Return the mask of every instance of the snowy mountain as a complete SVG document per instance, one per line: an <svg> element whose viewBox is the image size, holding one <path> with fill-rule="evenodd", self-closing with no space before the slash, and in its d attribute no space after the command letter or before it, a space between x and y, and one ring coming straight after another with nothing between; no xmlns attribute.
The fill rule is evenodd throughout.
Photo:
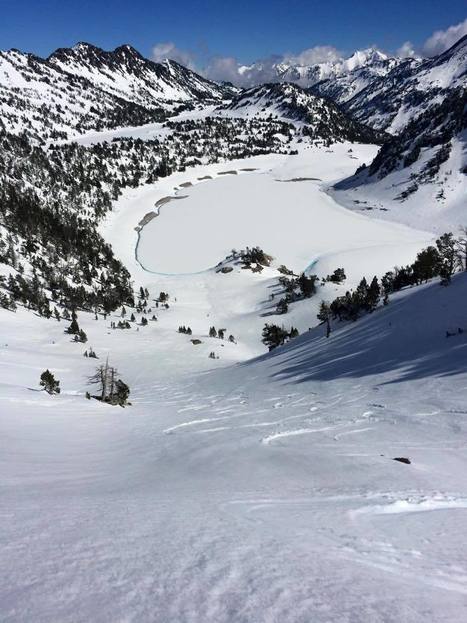
<svg viewBox="0 0 467 623"><path fill-rule="evenodd" d="M303 64L293 60L283 60L276 62L259 61L250 65L240 66L239 70L243 83L252 86L262 82L294 82L303 87L310 87L324 80L334 81L361 68L366 68L371 74L375 65L375 73L380 75L399 62L398 58L391 58L375 48L370 48L363 50L357 51L348 58L341 58L313 64Z"/></svg>
<svg viewBox="0 0 467 623"><path fill-rule="evenodd" d="M248 118L273 119L277 118L297 122L301 125L303 133L317 140L321 139L332 142L345 140L359 142L380 143L384 141L385 137L384 133L375 131L360 124L344 113L331 101L312 95L300 86L290 83L271 83L245 90L228 102L215 109L218 114L244 117Z"/></svg>
<svg viewBox="0 0 467 623"><path fill-rule="evenodd" d="M308 92L328 98L339 104L343 105L371 85L378 79L384 79L391 71L400 66L409 67L415 67L420 64L420 60L409 58L405 59L399 58L382 58L370 63L355 68L347 72L323 79L310 87Z"/></svg>
<svg viewBox="0 0 467 623"><path fill-rule="evenodd" d="M366 86L349 99L344 95L344 109L361 122L394 134L401 132L412 119L436 103L441 103L453 89L467 87L467 36L465 36L447 51L436 57L420 61L409 59L399 63L385 75L377 76ZM337 99L342 98L342 91L332 85L317 86L318 92L324 94L327 88L329 95L335 87Z"/></svg>
<svg viewBox="0 0 467 623"><path fill-rule="evenodd" d="M173 61L158 64L143 58L138 52L129 46L122 46L109 53L89 44L81 43L72 48L56 50L47 60L15 50L0 53L0 126L8 132L16 134L25 133L39 141L74 137L87 131L126 126L135 126L164 119L169 114L197 103L217 102L231 93L232 89L209 81Z"/></svg>
<svg viewBox="0 0 467 623"><path fill-rule="evenodd" d="M86 79L102 90L121 98L149 108L154 107L155 102L167 102L219 100L226 96L228 89L210 81L172 60L156 63L143 57L139 52L129 45L123 45L112 51L106 51L87 43L79 43L73 47L58 49L47 58L48 63L66 72Z"/></svg>
<svg viewBox="0 0 467 623"><path fill-rule="evenodd" d="M467 192L467 88L457 88L449 91L440 102L433 103L409 123L402 132L385 143L371 164L358 170L355 175L337 184L337 194L347 205L363 203L368 206L383 206L401 221L414 224L424 222L424 227L436 229L442 222L447 229L455 230L464 223Z"/></svg>

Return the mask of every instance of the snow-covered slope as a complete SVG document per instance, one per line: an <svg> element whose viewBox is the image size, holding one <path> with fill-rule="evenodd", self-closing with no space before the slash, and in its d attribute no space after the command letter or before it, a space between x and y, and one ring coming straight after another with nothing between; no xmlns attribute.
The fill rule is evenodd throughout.
<svg viewBox="0 0 467 623"><path fill-rule="evenodd" d="M268 119L278 118L298 122L303 125L303 132L315 139L321 139L331 142L346 140L358 142L381 143L385 137L383 133L376 132L354 121L331 102L311 94L297 85L288 83L281 84L271 83L245 90L231 101L217 108L217 114Z"/></svg>
<svg viewBox="0 0 467 623"><path fill-rule="evenodd" d="M132 388L132 405L124 410L85 400L86 377L93 372L95 362L82 356L82 348L68 341L60 324L23 313L0 312L9 341L0 347L2 365L0 427L4 447L0 455L3 526L0 611L4 620L72 623L119 620L231 623L232 619L254 623L358 620L367 623L399 620L409 623L466 618L465 523L467 496L465 445L465 333L446 339L445 331L465 326L466 277L461 274L448 289L435 284L402 293L386 307L350 325L337 326L327 341L320 327L267 356L246 364L207 371L208 362L216 368L222 361L199 360L198 349L164 324L172 311L144 331L112 332L107 321L82 314L82 322L101 360L109 353ZM62 394L53 397L34 391L39 374L47 365L62 382ZM219 340L202 337L217 350L235 350L234 343L218 349ZM411 459L410 466L394 461L395 456ZM160 283L148 281L152 296Z"/></svg>
<svg viewBox="0 0 467 623"><path fill-rule="evenodd" d="M371 164L336 186L338 201L350 207L360 209L385 208L384 216L398 221L436 231L450 230L456 231L466 220L467 175L467 90L458 89L450 92L440 104L434 104L408 124L403 132L384 144Z"/></svg>
<svg viewBox="0 0 467 623"><path fill-rule="evenodd" d="M395 133L400 133L413 118L422 113L434 104L442 102L454 89L467 87L467 36L464 36L450 49L438 56L420 62L407 60L399 64L387 74L374 80L366 87L345 103L345 109L358 120L373 127Z"/></svg>
<svg viewBox="0 0 467 623"><path fill-rule="evenodd" d="M0 53L0 127L11 133L19 134L24 132L34 139L40 140L76 137L86 131L142 124L164 119L168 114L181 107L191 106L198 102L218 101L230 93L228 88L209 81L172 61L158 64L144 58L130 46L122 46L111 52L107 52L89 44L80 43L69 49L60 49L45 60L31 54L25 54L17 50Z"/></svg>
<svg viewBox="0 0 467 623"><path fill-rule="evenodd" d="M380 58L371 63L356 67L348 72L325 78L309 88L310 92L330 99L341 105L355 97L366 88L371 86L378 79L382 79L386 76L394 69L399 66L410 67L415 67L419 65L421 61L416 59L388 58Z"/></svg>
<svg viewBox="0 0 467 623"><path fill-rule="evenodd" d="M167 60L162 63L156 63L145 58L131 46L123 45L112 51L106 51L87 43L79 43L73 47L57 49L47 60L50 64L76 76L84 77L104 91L150 108L154 106L154 102L167 101L220 100L228 90L204 78L174 61Z"/></svg>

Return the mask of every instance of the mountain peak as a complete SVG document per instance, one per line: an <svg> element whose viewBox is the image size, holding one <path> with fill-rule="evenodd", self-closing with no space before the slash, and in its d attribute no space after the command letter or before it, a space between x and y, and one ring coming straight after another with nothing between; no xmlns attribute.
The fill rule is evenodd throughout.
<svg viewBox="0 0 467 623"><path fill-rule="evenodd" d="M113 53L114 55L127 57L139 59L144 59L144 58L139 51L129 44L124 44L114 49Z"/></svg>

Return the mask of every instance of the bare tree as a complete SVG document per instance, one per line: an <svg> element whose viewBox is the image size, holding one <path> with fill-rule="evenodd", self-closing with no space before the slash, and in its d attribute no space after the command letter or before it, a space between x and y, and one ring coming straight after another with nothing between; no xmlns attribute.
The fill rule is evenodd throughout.
<svg viewBox="0 0 467 623"><path fill-rule="evenodd" d="M121 380L117 369L109 364L107 359L105 364L98 366L95 373L88 378L88 382L99 386L100 396L96 397L103 402L107 402L111 404L124 406L127 402L130 392L129 387Z"/></svg>
<svg viewBox="0 0 467 623"><path fill-rule="evenodd" d="M109 369L108 358L105 364L100 365L96 368L96 372L88 378L89 384L94 384L99 386L100 394L100 400L105 401L107 397L109 384Z"/></svg>

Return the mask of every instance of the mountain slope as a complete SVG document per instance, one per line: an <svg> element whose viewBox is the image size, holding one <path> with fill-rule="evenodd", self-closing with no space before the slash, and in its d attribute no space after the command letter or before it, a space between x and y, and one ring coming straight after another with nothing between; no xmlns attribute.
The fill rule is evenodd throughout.
<svg viewBox="0 0 467 623"><path fill-rule="evenodd" d="M145 59L130 46L122 46L111 52L106 52L94 46L81 43L69 49L59 49L47 59L13 50L0 53L0 126L8 132L16 134L25 133L37 141L72 138L87 131L126 126L135 126L162 120L180 108L190 106L197 102L218 101L231 92L228 86L220 86L171 61L160 64Z"/></svg>
<svg viewBox="0 0 467 623"><path fill-rule="evenodd" d="M415 59L389 58L383 58L362 66L358 66L354 69L343 74L324 79L313 85L309 89L310 93L329 98L342 106L379 79L383 80L393 70L398 67L415 67L419 65L421 61Z"/></svg>
<svg viewBox="0 0 467 623"><path fill-rule="evenodd" d="M467 194L467 90L459 88L448 93L442 102L433 104L407 125L404 131L385 143L371 164L358 170L355 175L336 185L337 199L349 207L358 205L385 207L388 217L413 225L423 223L423 228L437 231L451 229L455 232L465 221L465 202Z"/></svg>
<svg viewBox="0 0 467 623"><path fill-rule="evenodd" d="M447 51L436 57L419 62L407 60L397 66L386 75L376 79L345 103L345 109L358 120L375 128L386 130L392 133L397 133L403 130L413 117L422 113L435 103L440 103L456 88L465 88L467 84L467 36L465 36Z"/></svg>
<svg viewBox="0 0 467 623"><path fill-rule="evenodd" d="M204 78L174 61L167 60L162 63L156 63L145 58L131 46L123 45L112 51L105 51L88 43L80 43L71 48L62 48L57 50L47 58L48 63L78 77L83 77L104 91L149 108L153 107L156 102L204 100L218 100L223 98L228 91L227 87L220 86Z"/></svg>
<svg viewBox="0 0 467 623"><path fill-rule="evenodd" d="M364 143L382 143L385 138L384 133L378 132L355 121L345 114L333 103L322 98L312 95L296 84L282 83L271 83L245 90L229 102L217 108L216 112L221 115L259 118L266 119L279 118L296 122L301 125L303 135L309 136L314 140L324 140L330 142L345 140Z"/></svg>
<svg viewBox="0 0 467 623"><path fill-rule="evenodd" d="M321 326L268 355L249 363L220 369L221 362L205 358L202 375L189 368L199 348L165 325L172 309L141 331L109 331L109 321L85 313L79 317L102 362L108 353L131 388L131 405L124 409L85 399L86 379L95 371L96 361L82 356L83 347L69 342L59 324L29 315L0 310L1 323L8 335L8 345L1 344L3 369L0 385L4 406L0 411L0 436L8 441L0 457L1 490L4 507L0 599L2 619L19 622L49 623L51 616L65 623L85 623L91 620L181 621L214 623L251 622L404 621L408 623L466 619L465 520L467 501L465 438L466 332L446 339L445 330L465 326L466 277L461 274L448 289L434 284L403 293L386 307L354 323L337 327L327 340ZM34 389L43 368L49 367L61 381L62 393L54 397ZM147 282L152 297L158 292L158 282ZM411 465L392 460L396 457L410 459ZM218 344L222 341L203 336L203 341Z"/></svg>

